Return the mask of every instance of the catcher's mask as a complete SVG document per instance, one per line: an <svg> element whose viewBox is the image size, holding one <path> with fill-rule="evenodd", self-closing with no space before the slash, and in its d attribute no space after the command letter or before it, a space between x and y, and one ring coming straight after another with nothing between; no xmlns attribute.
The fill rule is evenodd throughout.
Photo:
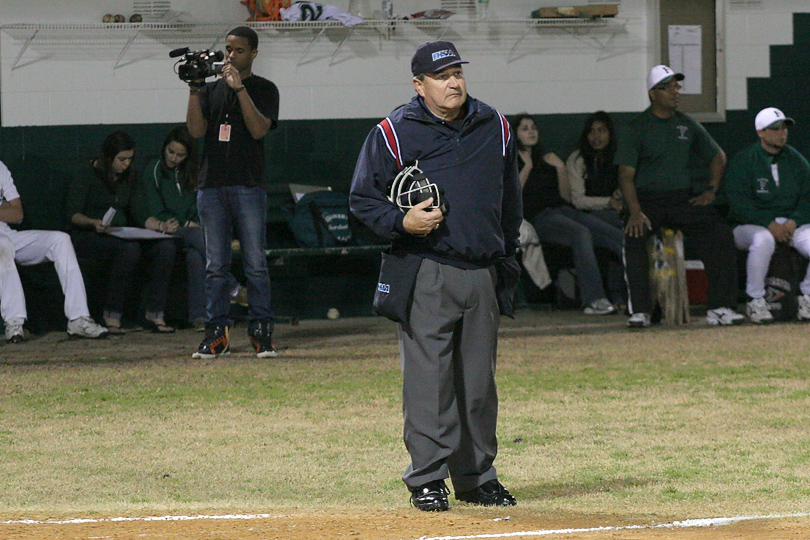
<svg viewBox="0 0 810 540"><path fill-rule="evenodd" d="M389 200L398 206L404 213L416 205L432 197L434 202L426 208L430 209L439 208L445 215L448 210L448 203L444 200L442 190L434 183L430 181L418 167L418 160L412 165L406 167L400 171L392 182L389 193Z"/></svg>

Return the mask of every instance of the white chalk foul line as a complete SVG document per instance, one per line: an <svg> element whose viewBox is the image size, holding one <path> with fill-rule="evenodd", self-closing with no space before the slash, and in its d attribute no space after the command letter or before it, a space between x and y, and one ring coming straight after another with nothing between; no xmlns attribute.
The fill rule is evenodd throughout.
<svg viewBox="0 0 810 540"><path fill-rule="evenodd" d="M810 513L789 514L692 519L663 524L616 526L604 526L589 528L577 528L474 535L458 536L422 537L417 540L475 540L493 538L501 538L537 536L547 536L563 534L632 530L657 529L665 529L719 526L745 521L772 519L780 519L810 517ZM235 514L231 515L162 516L142 517L84 518L78 518L66 520L12 520L0 522L0 525L20 524L43 525L131 522L186 521L203 520L249 520L287 517L283 515L259 514Z"/></svg>
<svg viewBox="0 0 810 540"><path fill-rule="evenodd" d="M579 528L501 533L470 535L461 536L421 537L417 540L474 540L494 538L508 538L538 536L547 536L564 534L614 531L685 528L719 526L745 521L770 519L810 517L810 513L798 513L794 514L728 517L697 519L692 519L663 524L616 526L604 526L589 528Z"/></svg>
<svg viewBox="0 0 810 540"><path fill-rule="evenodd" d="M174 516L130 517L94 518L78 518L66 520L48 520L44 521L34 520L15 520L0 522L0 524L45 524L49 525L56 524L74 524L97 523L124 522L128 522L175 521L212 520L242 520L265 519L275 517L283 517L269 514L252 514L248 515L207 515L185 516Z"/></svg>

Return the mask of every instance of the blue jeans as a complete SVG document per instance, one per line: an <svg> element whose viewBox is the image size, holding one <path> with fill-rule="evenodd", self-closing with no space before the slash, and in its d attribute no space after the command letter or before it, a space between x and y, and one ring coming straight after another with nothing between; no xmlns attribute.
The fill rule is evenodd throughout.
<svg viewBox="0 0 810 540"><path fill-rule="evenodd" d="M624 224L621 219L619 212L612 208L595 210L588 212L592 216L596 217L622 231L624 230Z"/></svg>
<svg viewBox="0 0 810 540"><path fill-rule="evenodd" d="M607 277L607 283L609 290L610 299L615 303L623 302L626 303L628 296L628 289L624 273L623 257L617 258L610 258L607 263L608 276ZM591 210L589 214L611 225L620 231L624 231L624 225L618 211L612 208L598 210Z"/></svg>
<svg viewBox="0 0 810 540"><path fill-rule="evenodd" d="M559 244L571 247L582 301L585 306L606 296L599 267L594 250L597 246L606 249L617 258L621 260L623 245L623 231L594 216L568 206L543 209L531 221L541 242Z"/></svg>
<svg viewBox="0 0 810 540"><path fill-rule="evenodd" d="M188 291L188 321L192 323L199 318L206 318L206 292L205 288L206 270L206 254L204 232L202 227L179 227L176 236L182 239L183 251L187 269ZM238 285L237 280L228 272L228 288L232 293Z"/></svg>
<svg viewBox="0 0 810 540"><path fill-rule="evenodd" d="M198 212L205 235L206 253L206 324L229 325L230 295L233 285L231 270L232 254L231 242L234 235L239 239L247 286L249 307L248 312L249 328L253 330L260 322L273 322L273 313L271 309L271 287L265 253L267 195L262 187L227 186L225 187L199 189L197 197Z"/></svg>

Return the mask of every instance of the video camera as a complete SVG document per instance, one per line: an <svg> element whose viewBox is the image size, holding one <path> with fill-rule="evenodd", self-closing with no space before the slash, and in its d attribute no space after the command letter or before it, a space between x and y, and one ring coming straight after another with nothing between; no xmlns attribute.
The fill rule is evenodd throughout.
<svg viewBox="0 0 810 540"><path fill-rule="evenodd" d="M224 65L224 53L221 51L211 51L207 50L191 51L186 47L174 50L169 53L170 58L182 57L178 62L176 71L180 79L186 82L207 78L221 73ZM178 63L186 62L182 64Z"/></svg>

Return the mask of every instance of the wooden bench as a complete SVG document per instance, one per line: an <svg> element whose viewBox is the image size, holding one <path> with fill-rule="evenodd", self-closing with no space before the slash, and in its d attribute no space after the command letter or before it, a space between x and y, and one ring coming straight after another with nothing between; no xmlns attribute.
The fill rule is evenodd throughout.
<svg viewBox="0 0 810 540"><path fill-rule="evenodd" d="M327 247L314 247L280 248L266 249L265 252L268 260L268 264L277 266L287 264L291 259L303 257L316 257L314 258L333 256L364 256L370 254L378 254L388 248L389 244L377 244L375 245L341 246Z"/></svg>
<svg viewBox="0 0 810 540"><path fill-rule="evenodd" d="M265 250L271 275L272 297L271 305L280 319L297 319L324 318L331 307L337 309L342 316L367 316L372 314L372 301L379 271L380 253L388 247L372 234L362 238L368 245L338 247L306 248L295 247L295 241L281 209L293 203L288 184L266 185L268 193L267 223L268 227L268 244L275 247ZM55 330L64 330L63 297L60 285L52 264L20 268L27 301L30 329L36 333ZM94 261L80 259L92 315L99 318L106 288L106 270ZM184 262L179 258L173 274L166 314L173 322L183 321L185 316L187 289ZM26 192L27 198L35 202L25 216L33 228L57 228L61 223L62 210L54 208L37 213L36 194ZM234 271L244 284L239 255L235 252ZM246 315L246 311L234 308L232 315ZM54 223L44 222L43 217L59 218ZM137 312L137 306L133 303L128 311ZM60 203L63 197L51 198Z"/></svg>
<svg viewBox="0 0 810 540"><path fill-rule="evenodd" d="M273 248L265 250L272 287L272 307L279 321L324 318L333 308L342 317L373 316L372 303L379 273L381 252L388 248L387 244L368 245L329 247L307 247ZM244 280L240 254L235 250L233 270L239 281Z"/></svg>

